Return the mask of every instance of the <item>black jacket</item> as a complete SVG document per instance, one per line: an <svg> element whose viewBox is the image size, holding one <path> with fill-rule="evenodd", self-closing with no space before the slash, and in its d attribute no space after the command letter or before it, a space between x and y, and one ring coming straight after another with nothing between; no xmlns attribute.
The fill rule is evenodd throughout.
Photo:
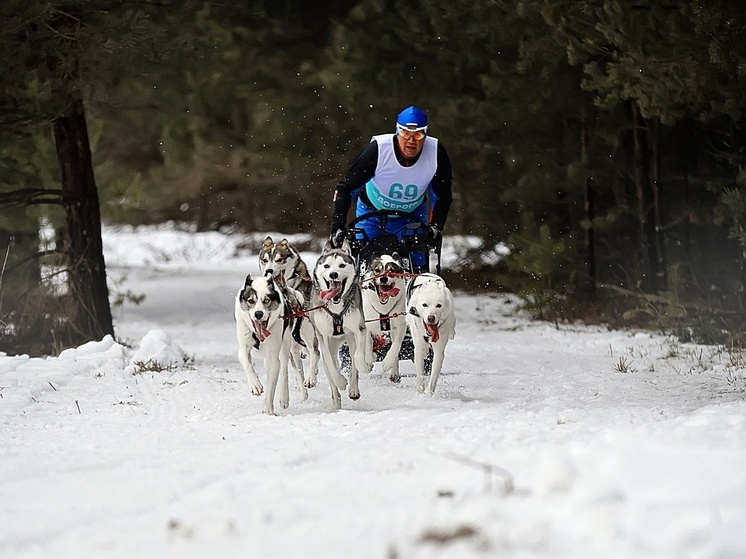
<svg viewBox="0 0 746 559"><path fill-rule="evenodd" d="M355 159L344 177L337 185L335 193L331 222L331 233L345 226L348 212L354 196L360 196L365 203L373 208L368 199L363 187L374 176L378 158L378 145L377 141L371 141ZM437 199L432 210L430 223L442 230L445 224L452 201L452 173L450 160L442 143L438 140L437 163L436 173L430 183ZM401 153L395 135L392 140L394 144L394 149L398 162L403 166L411 166L418 160L421 153L415 158L411 160L405 158Z"/></svg>

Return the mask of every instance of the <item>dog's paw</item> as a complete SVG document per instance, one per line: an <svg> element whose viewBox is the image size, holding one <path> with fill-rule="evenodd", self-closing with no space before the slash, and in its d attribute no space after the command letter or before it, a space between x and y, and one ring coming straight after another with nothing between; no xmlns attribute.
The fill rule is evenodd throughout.
<svg viewBox="0 0 746 559"><path fill-rule="evenodd" d="M400 383L401 381L401 376L398 371L391 371L389 374L389 380L393 383Z"/></svg>
<svg viewBox="0 0 746 559"><path fill-rule="evenodd" d="M351 388L348 394L350 399L353 400L357 400L359 399L361 395L359 391L360 390L353 390Z"/></svg>
<svg viewBox="0 0 746 559"><path fill-rule="evenodd" d="M303 386L300 391L301 397L301 401L306 401L308 398L308 391L305 386Z"/></svg>
<svg viewBox="0 0 746 559"><path fill-rule="evenodd" d="M263 387L260 382L257 384L252 384L250 387L252 395L257 396L258 396L262 395L263 391Z"/></svg>
<svg viewBox="0 0 746 559"><path fill-rule="evenodd" d="M343 376L341 374L337 373L336 377L334 377L334 383L339 390L342 391L346 389L347 387L347 379Z"/></svg>
<svg viewBox="0 0 746 559"><path fill-rule="evenodd" d="M273 406L269 405L265 405L262 413L268 415L272 415L272 416L276 415Z"/></svg>
<svg viewBox="0 0 746 559"><path fill-rule="evenodd" d="M391 371L395 368L398 363L398 352L394 353L390 351L384 358L382 362L382 367L384 371Z"/></svg>
<svg viewBox="0 0 746 559"><path fill-rule="evenodd" d="M289 399L280 398L279 400L279 404L282 409L287 409L289 406Z"/></svg>

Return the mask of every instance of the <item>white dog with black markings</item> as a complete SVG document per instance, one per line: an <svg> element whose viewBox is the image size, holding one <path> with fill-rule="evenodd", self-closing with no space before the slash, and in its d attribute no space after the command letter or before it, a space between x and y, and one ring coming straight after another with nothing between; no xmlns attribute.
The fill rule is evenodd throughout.
<svg viewBox="0 0 746 559"><path fill-rule="evenodd" d="M416 276L407 286L407 316L406 320L410 330L414 347L414 361L416 369L416 386L419 392L424 390L425 361L429 348L433 348L433 360L428 390L429 394L434 394L443 362L446 345L455 337L456 320L452 295L444 280L439 275L427 273Z"/></svg>
<svg viewBox="0 0 746 559"><path fill-rule="evenodd" d="M329 380L332 400L334 409L341 409L340 390L344 390L347 385L346 379L339 373L338 352L343 343L347 341L352 363L350 370L348 396L354 400L360 399L359 378L361 373L367 373L372 365L372 342L365 325L359 277L354 260L350 253L349 245L345 240L341 248L334 248L327 242L314 268L312 276L314 284L314 307L322 307L311 314L315 324L326 374Z"/></svg>
<svg viewBox="0 0 746 559"><path fill-rule="evenodd" d="M391 254L383 254L373 257L367 267L362 279L362 291L364 315L368 329L372 337L374 351L382 352L387 342L391 342L382 362L383 371L392 382L400 382L399 354L407 329L406 318L404 272L399 254L395 252Z"/></svg>
<svg viewBox="0 0 746 559"><path fill-rule="evenodd" d="M267 384L263 412L267 414L274 414L274 397L279 382L279 403L282 408L289 407L288 364L290 352L294 342L292 335L296 320L288 299L294 297L302 299L301 295L290 288L277 285L271 275L254 278L249 274L236 298L235 307L235 318L237 326L238 352L239 361L246 375L252 395L260 396L264 389L255 369L252 358L254 351L263 356ZM308 396L301 370L296 372L296 379L302 400L306 400Z"/></svg>

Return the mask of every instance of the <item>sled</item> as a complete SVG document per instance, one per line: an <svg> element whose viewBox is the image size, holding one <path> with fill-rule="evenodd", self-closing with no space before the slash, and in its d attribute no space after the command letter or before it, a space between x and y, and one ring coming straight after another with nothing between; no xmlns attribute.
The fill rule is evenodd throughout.
<svg viewBox="0 0 746 559"><path fill-rule="evenodd" d="M361 215L352 220L347 226L347 238L361 274L365 271L359 267L373 257L380 254L398 252L402 259L403 266L406 272L415 274L429 272L430 252L427 244L428 228L427 224L421 222L418 217L413 214L397 210L378 210ZM400 240L393 234L386 232L386 226L391 218L407 218L410 223L406 225L404 237ZM369 218L379 219L379 234L371 240L365 229L358 225ZM434 250L436 257L436 273L440 276L441 252L441 242ZM418 267L414 266L411 259L412 254L421 255L424 259L424 264Z"/></svg>
<svg viewBox="0 0 746 559"><path fill-rule="evenodd" d="M428 226L413 214L397 210L378 210L358 216L347 224L347 239L361 276L365 270L366 262L378 255L396 252L400 255L405 273L414 274L430 272L430 248L427 243ZM405 227L405 233L401 239L386 231L386 226L391 218L402 218L406 218L409 222ZM408 360L414 362L414 345L408 328L399 353L399 361ZM370 218L378 219L379 234L372 239L359 224ZM376 362L383 361L392 343L388 340L380 347L374 350ZM351 364L348 350L345 346L340 354L342 370L347 370ZM436 273L440 276L441 266L441 242L434 248ZM432 349L425 361L425 373L430 374L432 362ZM418 267L413 263L412 256L416 254L424 258L424 263Z"/></svg>

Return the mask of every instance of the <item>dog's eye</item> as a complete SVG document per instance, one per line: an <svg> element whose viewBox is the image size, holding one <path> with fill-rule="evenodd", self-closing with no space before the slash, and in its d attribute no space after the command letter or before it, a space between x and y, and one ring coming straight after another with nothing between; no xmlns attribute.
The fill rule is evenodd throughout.
<svg viewBox="0 0 746 559"><path fill-rule="evenodd" d="M256 299L252 298L251 298L247 300L247 303L251 306L252 306L256 303Z"/></svg>
<svg viewBox="0 0 746 559"><path fill-rule="evenodd" d="M268 305L269 304L271 300L269 296L265 296L267 297L264 297L262 302L264 305Z"/></svg>
<svg viewBox="0 0 746 559"><path fill-rule="evenodd" d="M428 304L426 303L422 303L423 308L424 307L428 307Z"/></svg>
<svg viewBox="0 0 746 559"><path fill-rule="evenodd" d="M323 266L325 269L329 269L331 266L329 264L325 264Z"/></svg>
<svg viewBox="0 0 746 559"><path fill-rule="evenodd" d="M342 263L338 266L341 268L345 268L346 266L346 264Z"/></svg>
<svg viewBox="0 0 746 559"><path fill-rule="evenodd" d="M443 305L439 303L439 304L436 305L437 308L442 308Z"/></svg>

